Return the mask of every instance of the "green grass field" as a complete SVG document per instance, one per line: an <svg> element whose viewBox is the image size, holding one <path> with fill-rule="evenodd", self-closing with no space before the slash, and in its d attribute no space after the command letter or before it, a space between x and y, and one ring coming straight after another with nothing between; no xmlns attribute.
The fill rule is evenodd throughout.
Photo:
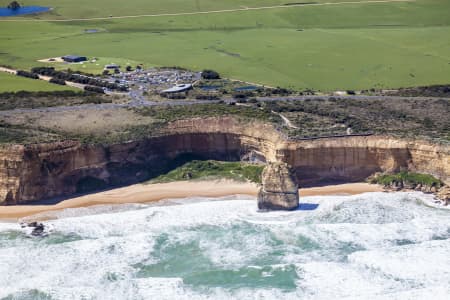
<svg viewBox="0 0 450 300"><path fill-rule="evenodd" d="M81 0L77 1L65 0L27 0L24 5L38 5L54 8L51 12L47 14L37 16L37 18L46 19L94 18L99 17L140 15L147 14L189 13L203 11L223 10L262 7L281 5L288 3L295 3L298 1L272 0L175 0L132 0L127 2L125 6L123 1L113 0L95 0L95 6L91 0ZM314 1L299 1L297 2L332 3L344 2L343 0L318 0ZM6 6L11 0L0 0L0 6ZM346 2L358 2L362 0L345 0Z"/></svg>
<svg viewBox="0 0 450 300"><path fill-rule="evenodd" d="M351 3L336 5L309 5L271 9L174 16L164 16L67 22L41 21L45 19L62 19L170 13L180 13L285 4L292 1L265 1L247 0L217 1L209 0L187 1L178 0L162 1L131 0L126 7L123 2L102 0L90 1L41 1L29 0L27 4L51 5L54 9L50 13L20 18L15 22L0 22L0 63L22 68L27 68L38 65L38 59L69 54L78 54L90 57L106 57L124 61L140 62L148 66L180 66L197 70L208 68L216 69L224 76L274 86L280 86L298 89L311 88L322 91L351 89L390 88L450 83L450 0L420 0L407 2ZM85 29L101 29L99 33L85 33ZM9 1L0 0L0 5L6 5ZM323 0L315 2L343 2Z"/></svg>
<svg viewBox="0 0 450 300"><path fill-rule="evenodd" d="M5 92L15 92L24 90L29 91L52 91L73 90L77 90L67 86L61 86L53 84L40 80L35 80L8 74L0 72L0 93Z"/></svg>

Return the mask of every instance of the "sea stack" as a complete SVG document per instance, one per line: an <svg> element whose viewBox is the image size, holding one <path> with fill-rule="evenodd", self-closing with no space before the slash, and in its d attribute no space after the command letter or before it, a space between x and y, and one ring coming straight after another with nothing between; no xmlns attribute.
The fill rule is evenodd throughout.
<svg viewBox="0 0 450 300"><path fill-rule="evenodd" d="M280 162L274 162L267 165L263 171L262 176L262 186L260 189L258 196L258 208L261 210L295 210L299 205L299 199L298 186L294 176L288 164Z"/></svg>

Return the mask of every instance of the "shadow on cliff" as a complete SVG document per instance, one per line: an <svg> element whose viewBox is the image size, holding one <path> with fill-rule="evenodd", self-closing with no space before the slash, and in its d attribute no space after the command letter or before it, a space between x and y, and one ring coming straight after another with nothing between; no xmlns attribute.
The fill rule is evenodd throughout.
<svg viewBox="0 0 450 300"><path fill-rule="evenodd" d="M73 194L60 196L28 202L27 205L54 205L66 200L84 196L91 194L113 190L122 187L145 182L176 169L189 162L195 160L208 160L208 157L191 153L183 153L173 159L161 160L158 167L147 168L145 176L133 182L107 182L96 177L88 176L81 178L76 184L76 188L77 192ZM124 173L129 172L125 170ZM124 175L128 176L129 174Z"/></svg>

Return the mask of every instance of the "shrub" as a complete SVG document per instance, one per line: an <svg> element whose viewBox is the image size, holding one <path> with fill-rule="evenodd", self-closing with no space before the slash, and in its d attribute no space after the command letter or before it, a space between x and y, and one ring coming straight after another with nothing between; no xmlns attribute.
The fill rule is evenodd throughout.
<svg viewBox="0 0 450 300"><path fill-rule="evenodd" d="M254 97L254 93L249 91L239 91L241 92L237 92L233 93L233 98L236 99L245 99L249 97Z"/></svg>
<svg viewBox="0 0 450 300"><path fill-rule="evenodd" d="M198 100L218 100L221 98L217 95L209 94L198 94L194 97Z"/></svg>
<svg viewBox="0 0 450 300"><path fill-rule="evenodd" d="M21 6L17 1L12 1L12 2L8 4L7 8L13 10L17 10L22 7Z"/></svg>
<svg viewBox="0 0 450 300"><path fill-rule="evenodd" d="M48 81L51 83L52 83L60 85L66 85L66 84L65 80L63 80L56 78L52 78Z"/></svg>
<svg viewBox="0 0 450 300"><path fill-rule="evenodd" d="M272 93L270 94L279 95L288 95L292 94L292 91L285 88L283 88L277 87L277 88L269 90Z"/></svg>
<svg viewBox="0 0 450 300"><path fill-rule="evenodd" d="M84 88L85 91L87 91L91 92L104 94L105 93L103 88L95 86L86 85Z"/></svg>
<svg viewBox="0 0 450 300"><path fill-rule="evenodd" d="M26 73L33 74L33 76L37 76L37 74L48 76L56 79L78 83L88 85L109 88L107 89L113 90L124 91L122 92L128 91L128 86L116 83L112 83L101 79L92 74L81 72L75 73L71 70L63 71L58 71L51 67L35 67L31 69L32 73L24 71ZM103 75L108 75L109 73L106 69L103 73Z"/></svg>
<svg viewBox="0 0 450 300"><path fill-rule="evenodd" d="M413 185L417 185L420 184L424 186L435 187L439 188L443 184L440 180L430 175L426 174L416 173L412 173L403 171L396 174L385 174L371 179L370 182L375 183L381 184L385 186L388 186L396 182L401 183L405 183Z"/></svg>
<svg viewBox="0 0 450 300"><path fill-rule="evenodd" d="M201 75L203 79L212 80L220 79L220 77L219 73L213 70L203 70L201 74Z"/></svg>
<svg viewBox="0 0 450 300"><path fill-rule="evenodd" d="M18 70L16 74L18 76L34 79L39 79L39 76L36 74L26 71L22 70Z"/></svg>
<svg viewBox="0 0 450 300"><path fill-rule="evenodd" d="M186 99L186 94L184 93L161 93L160 96L170 99L177 100Z"/></svg>

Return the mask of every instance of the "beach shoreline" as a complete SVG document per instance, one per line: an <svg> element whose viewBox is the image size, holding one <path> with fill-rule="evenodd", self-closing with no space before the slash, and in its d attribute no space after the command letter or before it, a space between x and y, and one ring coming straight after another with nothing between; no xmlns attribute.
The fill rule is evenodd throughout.
<svg viewBox="0 0 450 300"><path fill-rule="evenodd" d="M67 199L55 204L45 205L30 205L0 206L0 220L11 221L17 221L22 218L48 212L57 211L72 208L88 207L98 205L103 205L156 202L167 199L171 199L197 197L208 197L215 198L233 195L247 195L256 197L258 192L258 185L247 182L240 182L229 180L218 180L216 181L182 181L166 183L150 184L136 184L129 186ZM348 183L346 184L330 185L299 189L300 197L328 195L352 195L370 192L379 192L383 191L382 186L365 183Z"/></svg>

